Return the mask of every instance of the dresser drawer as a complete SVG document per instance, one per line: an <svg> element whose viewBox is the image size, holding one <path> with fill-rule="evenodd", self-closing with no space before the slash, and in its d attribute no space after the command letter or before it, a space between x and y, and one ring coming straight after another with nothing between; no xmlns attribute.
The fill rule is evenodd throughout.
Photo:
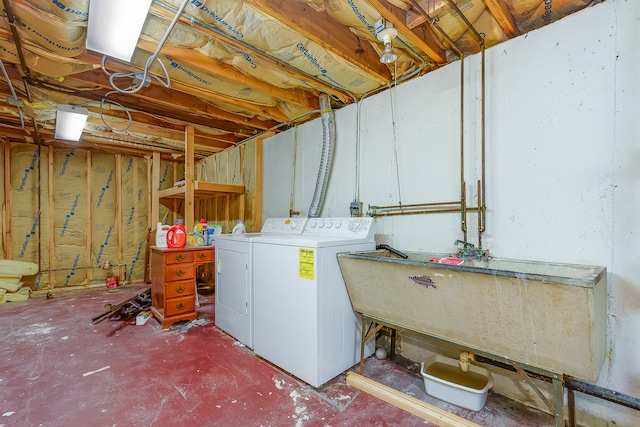
<svg viewBox="0 0 640 427"><path fill-rule="evenodd" d="M190 280L170 282L165 283L165 297L166 299L184 296L194 295L194 282L191 278Z"/></svg>
<svg viewBox="0 0 640 427"><path fill-rule="evenodd" d="M215 250L213 249L206 249L204 250L196 251L194 255L194 260L196 263L207 262L214 262L215 260Z"/></svg>
<svg viewBox="0 0 640 427"><path fill-rule="evenodd" d="M165 317L186 313L195 312L195 299L193 295L187 296L167 299L164 309L164 313Z"/></svg>
<svg viewBox="0 0 640 427"><path fill-rule="evenodd" d="M165 281L169 282L174 281L185 280L194 278L194 268L193 264L170 264L165 267Z"/></svg>
<svg viewBox="0 0 640 427"><path fill-rule="evenodd" d="M184 251L182 252L167 252L165 255L165 264L186 263L192 263L194 259L194 252L190 251Z"/></svg>

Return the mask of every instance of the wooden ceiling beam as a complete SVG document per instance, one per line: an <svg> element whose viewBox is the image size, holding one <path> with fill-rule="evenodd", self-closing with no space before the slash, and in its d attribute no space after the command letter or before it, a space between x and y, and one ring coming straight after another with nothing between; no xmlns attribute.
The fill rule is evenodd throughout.
<svg viewBox="0 0 640 427"><path fill-rule="evenodd" d="M134 111L129 111L133 122L157 127L162 129L158 132L158 136L162 136L161 132L169 132L174 131L184 133L184 124L170 122L163 120L157 119L147 114ZM228 146L234 145L241 141L241 137L228 133L206 132L207 127L201 126L197 126L195 131L197 136L201 136L204 138L209 138L224 143ZM119 109L103 109L103 116L108 116L105 120L111 127L120 128L125 126L128 119L127 113ZM98 107L86 107L95 114L99 114ZM110 117L114 119L114 123L109 122Z"/></svg>
<svg viewBox="0 0 640 427"><path fill-rule="evenodd" d="M163 105L174 110L188 111L190 115L198 115L202 117L206 117L210 120L218 120L221 124L225 121L232 122L239 126L246 126L263 130L270 129L279 122L289 119L278 109L274 120L265 120L257 118L251 118L241 114L230 112L215 106L205 100L214 97L218 98L223 102L229 102L243 109L248 109L249 104L231 100L227 97L219 96L200 89L186 87L180 83L174 81L171 88L166 88L156 85L152 85L142 89L137 94L129 95L117 93L109 96L113 99L119 102L129 99L139 99L148 101L156 105ZM68 77L93 84L109 91L113 89L104 73L100 70L92 70ZM250 112L268 117L271 112L271 107L266 109L257 106ZM169 111L165 111L166 117L174 117ZM197 124L206 125L206 123L193 122Z"/></svg>
<svg viewBox="0 0 640 427"><path fill-rule="evenodd" d="M362 40L345 26L337 23L326 13L317 11L308 5L300 2L285 0L244 0L248 4L282 23L357 67L385 82L389 82L392 78L389 68L380 62L379 55L367 40Z"/></svg>
<svg viewBox="0 0 640 427"><path fill-rule="evenodd" d="M504 0L484 0L490 13L503 30L508 37L513 37L519 34L519 33L514 22L513 16Z"/></svg>
<svg viewBox="0 0 640 427"><path fill-rule="evenodd" d="M109 98L132 110L144 112L153 115L207 127L215 128L243 137L253 136L256 132L272 128L277 125L278 121L247 117L241 114L229 112L214 106L200 98L190 95L155 86L150 86L133 95L111 94ZM105 74L99 69L76 74L65 79L75 83L75 86L81 85L101 88L89 90L72 89L68 86L62 86L63 82L50 83L45 80L30 79L29 83L36 87L40 87L98 102L112 89ZM9 77L14 81L21 78L14 67L6 67ZM9 97L9 87L3 84L0 89L4 88ZM223 115L223 119L218 118Z"/></svg>
<svg viewBox="0 0 640 427"><path fill-rule="evenodd" d="M241 43L234 39L221 33L215 32L203 26L197 22L193 22L185 16L180 16L179 22L194 29L203 34L221 41L226 45L277 66L287 73L303 81L306 81L309 86L317 88L318 92L324 92L330 94L345 103L353 102L354 101L349 94L334 87L329 84L317 79L313 79L296 69L292 67L276 61L272 58L256 49L249 49ZM171 21L174 17L174 12L158 5L152 4L150 12L157 16L162 17Z"/></svg>
<svg viewBox="0 0 640 427"><path fill-rule="evenodd" d="M163 125L158 125L151 123L143 123L135 118L130 125L126 116L111 121L108 125L118 129L124 129L129 124L129 126L126 130L114 132L114 133L127 135L128 137L146 141L153 141L161 143L165 141L170 145L175 145L182 146L183 142L184 129L184 125L177 126L169 128ZM221 135L209 134L201 132L194 132L197 141L203 149L209 148L219 151L237 144L238 139L228 135ZM100 118L90 117L87 123L95 125L93 127L89 125L85 133L91 133L91 129L99 129L104 126ZM140 138L136 135L142 135Z"/></svg>
<svg viewBox="0 0 640 427"><path fill-rule="evenodd" d="M243 127L236 123L225 121L220 121L210 117L206 117L201 114L195 115L184 112L180 110L170 111L168 107L156 104L154 100L148 100L131 96L124 96L113 94L108 98L118 103L129 110L137 111L141 113L145 113L156 117L165 118L167 124L172 120L184 123L190 123L222 130L236 135L248 137L254 134L254 130ZM105 89L94 89L92 90L64 90L64 93L70 96L82 98L88 101L100 102L107 93ZM56 90L56 88L37 81L31 81L31 84L36 87L42 87L51 90ZM103 114L110 115L114 110L108 110ZM165 127L171 127L166 124Z"/></svg>
<svg viewBox="0 0 640 427"><path fill-rule="evenodd" d="M255 91L268 94L278 99L299 105L311 110L319 109L319 101L318 97L308 91L292 88L287 89L274 86L263 81L242 73L233 67L228 65L217 59L209 57L196 50L192 49L181 48L165 45L161 51L162 54L176 59L207 71L218 76L225 78L237 84L242 84ZM153 51L155 44L141 40L137 44L147 50Z"/></svg>
<svg viewBox="0 0 640 427"><path fill-rule="evenodd" d="M79 148L89 149L94 151L99 150L117 153L126 153L140 155L147 155L153 151L158 151L167 158L173 155L184 155L184 137L180 140L172 141L172 146L152 141L136 139L127 135L95 135L85 131L82 135L81 140L76 142L64 141L55 139L53 130L42 130L42 137L43 144L49 146ZM196 143L195 147L197 158L203 158L222 150L213 148L201 143L196 139Z"/></svg>

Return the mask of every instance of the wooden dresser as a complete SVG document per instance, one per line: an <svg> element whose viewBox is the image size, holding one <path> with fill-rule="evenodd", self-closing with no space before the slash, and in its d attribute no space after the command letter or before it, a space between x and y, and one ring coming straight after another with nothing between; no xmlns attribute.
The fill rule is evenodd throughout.
<svg viewBox="0 0 640 427"><path fill-rule="evenodd" d="M197 319L196 306L196 270L199 265L215 262L215 249L211 247L187 247L179 249L165 249L151 246L151 255L152 305L151 310L153 314L162 324L162 328L169 328L173 323L185 320L191 321Z"/></svg>

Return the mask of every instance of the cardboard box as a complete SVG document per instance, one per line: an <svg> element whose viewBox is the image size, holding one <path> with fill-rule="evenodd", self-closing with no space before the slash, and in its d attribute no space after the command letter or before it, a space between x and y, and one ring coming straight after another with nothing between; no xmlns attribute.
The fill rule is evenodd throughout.
<svg viewBox="0 0 640 427"><path fill-rule="evenodd" d="M136 317L136 325L144 325L150 317L151 316L151 312L149 311L141 311Z"/></svg>

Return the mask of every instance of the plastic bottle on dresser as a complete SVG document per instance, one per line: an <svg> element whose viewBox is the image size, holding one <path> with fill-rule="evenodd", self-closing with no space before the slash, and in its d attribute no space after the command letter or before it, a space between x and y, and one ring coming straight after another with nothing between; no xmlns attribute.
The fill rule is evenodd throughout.
<svg viewBox="0 0 640 427"><path fill-rule="evenodd" d="M207 229L207 237L206 244L210 246L214 246L215 244L215 229L212 224L208 224Z"/></svg>
<svg viewBox="0 0 640 427"><path fill-rule="evenodd" d="M246 228L242 220L237 220L237 222L235 226L233 227L232 232L233 235L238 235L246 233Z"/></svg>
<svg viewBox="0 0 640 427"><path fill-rule="evenodd" d="M201 234L203 238L205 243L204 244L206 245L208 241L208 231L207 220L204 218L203 217L200 221L201 229Z"/></svg>
<svg viewBox="0 0 640 427"><path fill-rule="evenodd" d="M186 231L184 227L182 219L176 219L173 226L169 228L166 235L167 241L167 246L170 248L184 248L186 245Z"/></svg>
<svg viewBox="0 0 640 427"><path fill-rule="evenodd" d="M156 232L156 247L161 248L167 248L167 240L166 236L168 231L171 227L168 225L164 225L160 222L157 223Z"/></svg>

